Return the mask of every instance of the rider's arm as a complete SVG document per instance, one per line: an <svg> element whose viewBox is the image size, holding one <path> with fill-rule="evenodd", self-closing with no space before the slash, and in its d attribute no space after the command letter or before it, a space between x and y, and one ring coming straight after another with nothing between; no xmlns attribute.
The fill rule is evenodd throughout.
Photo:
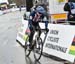
<svg viewBox="0 0 75 64"><path fill-rule="evenodd" d="M48 20L46 16L44 17L43 15L43 21L45 24L45 29L49 28L48 27Z"/></svg>
<svg viewBox="0 0 75 64"><path fill-rule="evenodd" d="M48 21L45 21L45 28L48 29Z"/></svg>
<svg viewBox="0 0 75 64"><path fill-rule="evenodd" d="M45 28L47 32L49 31L48 26L48 20L46 20L45 23Z"/></svg>

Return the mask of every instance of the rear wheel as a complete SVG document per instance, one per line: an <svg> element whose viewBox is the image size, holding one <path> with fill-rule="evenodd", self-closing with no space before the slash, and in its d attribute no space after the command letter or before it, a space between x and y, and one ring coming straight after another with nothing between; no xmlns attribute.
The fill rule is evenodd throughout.
<svg viewBox="0 0 75 64"><path fill-rule="evenodd" d="M34 51L33 49L34 55L34 57L36 61L40 61L38 60L40 59L42 55L43 47L42 39L40 38L37 40L35 40Z"/></svg>

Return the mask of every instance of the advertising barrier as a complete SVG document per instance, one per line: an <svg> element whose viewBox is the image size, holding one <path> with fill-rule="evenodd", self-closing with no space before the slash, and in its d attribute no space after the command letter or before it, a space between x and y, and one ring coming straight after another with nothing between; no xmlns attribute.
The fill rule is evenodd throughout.
<svg viewBox="0 0 75 64"><path fill-rule="evenodd" d="M74 62L75 56L75 26L67 25L53 24L49 24L49 30L45 43L43 48L43 52L44 52L51 55L61 58L67 60L71 62Z"/></svg>

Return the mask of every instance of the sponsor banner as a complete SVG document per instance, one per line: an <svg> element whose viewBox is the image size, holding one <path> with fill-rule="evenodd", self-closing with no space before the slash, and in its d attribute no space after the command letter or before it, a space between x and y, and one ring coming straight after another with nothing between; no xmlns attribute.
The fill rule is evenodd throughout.
<svg viewBox="0 0 75 64"><path fill-rule="evenodd" d="M51 16L52 20L55 19L53 20L58 20L67 19L67 14L66 13L63 13L59 14L52 14ZM64 20L64 22L65 22L65 21Z"/></svg>
<svg viewBox="0 0 75 64"><path fill-rule="evenodd" d="M75 26L67 25L53 24L49 24L48 27L49 25L49 30L45 43L43 48L43 52L47 53L54 56L67 60L71 62L74 62L75 56Z"/></svg>
<svg viewBox="0 0 75 64"><path fill-rule="evenodd" d="M70 49L69 52L69 54L75 55L75 35L72 42L72 43L69 49Z"/></svg>

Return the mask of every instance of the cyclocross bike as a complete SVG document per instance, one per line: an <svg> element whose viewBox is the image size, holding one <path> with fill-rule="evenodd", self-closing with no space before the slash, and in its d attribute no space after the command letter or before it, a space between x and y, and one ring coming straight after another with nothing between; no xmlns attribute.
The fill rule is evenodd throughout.
<svg viewBox="0 0 75 64"><path fill-rule="evenodd" d="M27 58L30 54L32 50L33 51L35 60L38 61L39 61L40 57L41 58L43 50L43 45L47 35L47 33L45 29L41 29L40 28L41 34L39 37L39 30L38 32L39 29L36 30L38 31L35 31L35 34L34 34L32 43L29 47L29 36L26 37L25 42L25 54ZM43 40L41 36L42 34L43 32L45 36ZM31 48L29 51L30 46Z"/></svg>

